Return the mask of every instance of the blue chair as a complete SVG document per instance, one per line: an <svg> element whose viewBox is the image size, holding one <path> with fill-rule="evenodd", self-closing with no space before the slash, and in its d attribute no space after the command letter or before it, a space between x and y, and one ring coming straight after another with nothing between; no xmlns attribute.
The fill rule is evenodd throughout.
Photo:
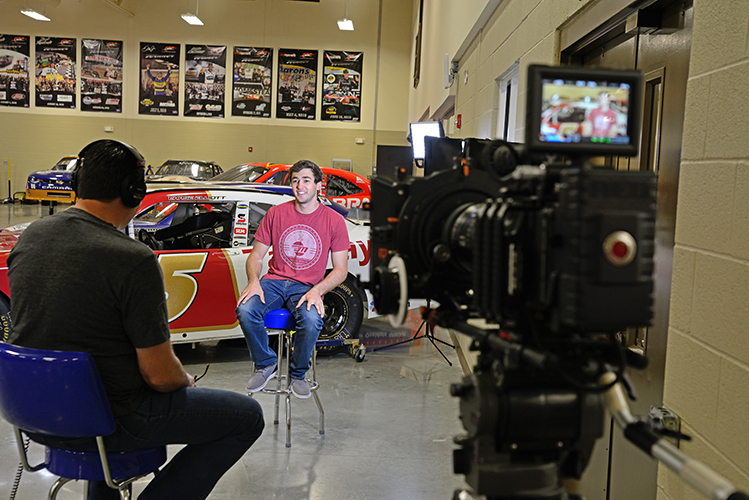
<svg viewBox="0 0 749 500"><path fill-rule="evenodd" d="M291 397L289 365L291 350L291 334L296 328L295 319L287 309L279 309L268 312L264 320L264 325L269 335L278 335L278 343L277 354L279 362L279 374L277 378L277 385L276 389L264 388L261 393L276 395L275 403L274 422L276 426L279 422L279 404L281 395L285 396L286 414L286 447L291 447ZM307 379L319 411L319 433L324 435L324 411L317 391L319 384L316 379L316 367L317 349L314 348L311 361L312 379ZM285 345L285 363L281 371L284 350Z"/></svg>
<svg viewBox="0 0 749 500"><path fill-rule="evenodd" d="M71 480L104 480L109 487L118 490L122 500L130 499L129 485L137 479L157 470L166 460L166 446L123 452L106 452L103 437L115 432L115 421L97 369L91 356L86 353L42 350L22 347L0 342L0 415L13 426L23 468L33 472L44 468L60 478L51 487L48 498L54 500L61 487ZM45 461L33 467L29 464L23 442L23 432L60 437L94 437L99 451L85 452L45 446Z"/></svg>

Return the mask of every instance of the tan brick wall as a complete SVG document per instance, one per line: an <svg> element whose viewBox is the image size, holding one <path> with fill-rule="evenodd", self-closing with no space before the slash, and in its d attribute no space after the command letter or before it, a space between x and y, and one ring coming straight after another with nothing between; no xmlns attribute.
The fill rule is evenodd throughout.
<svg viewBox="0 0 749 500"><path fill-rule="evenodd" d="M676 225L676 238L664 399L664 403L682 416L686 431L695 438L681 447L686 453L715 469L745 490L749 490L749 338L749 169L749 128L746 124L749 108L746 90L749 86L749 3L744 0L695 0L693 32ZM662 466L659 472L659 499L681 500L701 497Z"/></svg>

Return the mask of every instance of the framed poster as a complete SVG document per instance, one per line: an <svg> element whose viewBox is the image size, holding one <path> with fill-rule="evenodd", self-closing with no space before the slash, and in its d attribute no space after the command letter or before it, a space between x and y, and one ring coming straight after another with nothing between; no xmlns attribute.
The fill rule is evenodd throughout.
<svg viewBox="0 0 749 500"><path fill-rule="evenodd" d="M35 59L36 93L35 105L39 107L67 108L76 109L76 87L77 83L76 70L76 38L40 37L35 37Z"/></svg>
<svg viewBox="0 0 749 500"><path fill-rule="evenodd" d="M280 49L278 59L278 98L276 112L276 118L305 119L314 120L316 111L316 76L318 52L314 50Z"/></svg>
<svg viewBox="0 0 749 500"><path fill-rule="evenodd" d="M0 34L0 105L8 106L29 107L29 76L30 36Z"/></svg>
<svg viewBox="0 0 749 500"><path fill-rule="evenodd" d="M360 118L361 81L363 64L363 52L325 51L323 59L323 91L321 120L333 120L359 122Z"/></svg>
<svg viewBox="0 0 749 500"><path fill-rule="evenodd" d="M140 47L140 75L139 98L139 114L152 115L177 115L179 100L179 76L180 44L151 43L141 42Z"/></svg>
<svg viewBox="0 0 749 500"><path fill-rule="evenodd" d="M226 80L226 46L192 45L186 45L185 74L185 93L184 116L213 117L225 117L224 108Z"/></svg>
<svg viewBox="0 0 749 500"><path fill-rule="evenodd" d="M123 41L83 39L82 44L81 80L81 111L113 112L120 113L122 109Z"/></svg>
<svg viewBox="0 0 749 500"><path fill-rule="evenodd" d="M233 85L232 116L271 117L272 69L273 49L267 48L235 47L233 53Z"/></svg>

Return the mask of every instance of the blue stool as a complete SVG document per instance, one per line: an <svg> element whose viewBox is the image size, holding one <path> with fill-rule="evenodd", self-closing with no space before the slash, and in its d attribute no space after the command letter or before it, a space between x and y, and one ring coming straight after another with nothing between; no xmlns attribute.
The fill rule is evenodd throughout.
<svg viewBox="0 0 749 500"><path fill-rule="evenodd" d="M71 480L104 480L110 488L118 490L122 500L130 499L128 486L137 479L157 470L166 460L166 446L124 452L107 452L102 438L115 432L115 422L97 369L90 355L82 352L68 352L31 349L0 342L0 414L13 426L23 468L33 472L45 468L59 478L50 489L48 500L54 500L61 487ZM84 452L46 446L45 461L35 466L29 464L23 442L23 432L68 438L95 437L98 451Z"/></svg>
<svg viewBox="0 0 749 500"><path fill-rule="evenodd" d="M295 319L287 309L278 309L269 312L264 318L264 325L269 335L278 335L278 345L277 352L278 366L277 387L273 389L265 388L259 392L275 395L274 424L278 426L280 396L285 395L286 415L286 447L291 447L291 403L290 374L291 334L296 328ZM312 378L307 380L319 411L319 433L324 435L324 411L317 391L319 384L316 379L316 367L317 349L314 348L311 360ZM284 348L285 344L285 363L281 372Z"/></svg>

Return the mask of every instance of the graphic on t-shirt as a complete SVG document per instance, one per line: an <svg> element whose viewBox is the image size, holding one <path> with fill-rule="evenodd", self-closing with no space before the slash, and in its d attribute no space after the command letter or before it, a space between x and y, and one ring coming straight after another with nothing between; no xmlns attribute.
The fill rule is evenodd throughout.
<svg viewBox="0 0 749 500"><path fill-rule="evenodd" d="M316 231L309 226L298 224L290 227L283 232L279 241L281 248L281 256L285 263L293 269L298 271L308 269L315 265L320 258L322 253L322 245L320 237Z"/></svg>

